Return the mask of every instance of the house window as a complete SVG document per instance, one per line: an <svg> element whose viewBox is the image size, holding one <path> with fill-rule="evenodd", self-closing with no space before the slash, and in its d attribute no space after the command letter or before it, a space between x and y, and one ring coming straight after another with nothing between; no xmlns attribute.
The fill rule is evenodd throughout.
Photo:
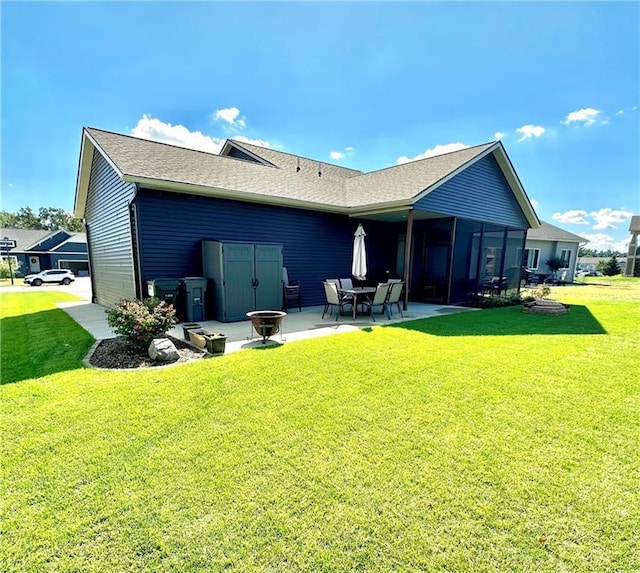
<svg viewBox="0 0 640 573"><path fill-rule="evenodd" d="M540 249L535 249L524 249L524 255L523 260L526 267L530 269L534 270L538 269L539 261Z"/></svg>
<svg viewBox="0 0 640 573"><path fill-rule="evenodd" d="M564 268L568 268L570 266L571 258L571 250L569 249L562 249L560 253L560 259L562 259Z"/></svg>

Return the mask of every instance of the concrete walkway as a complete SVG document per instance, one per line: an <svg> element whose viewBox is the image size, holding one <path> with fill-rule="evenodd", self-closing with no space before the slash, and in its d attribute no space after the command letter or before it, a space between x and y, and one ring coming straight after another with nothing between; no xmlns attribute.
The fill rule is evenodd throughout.
<svg viewBox="0 0 640 573"><path fill-rule="evenodd" d="M402 318L396 308L389 321L384 315L376 314L374 322L369 316L360 315L354 320L350 314L338 317L337 322L335 313L322 319L323 306L303 307L301 312L295 309L289 311L282 324L282 332L269 339L266 344L271 345L336 334L423 318L427 318L460 312L468 312L475 309L460 307L412 302ZM80 278L67 287L55 285L32 287L18 285L14 287L4 287L1 291L29 291L38 288L58 290L75 294L84 300L78 301L57 303L57 306L65 311L97 340L109 339L117 336L107 324L106 307L91 303L91 291L89 279ZM230 323L222 323L211 320L198 322L203 328L225 334L227 338L225 353L262 346L262 337L255 332L249 320ZM178 323L167 334L179 339L183 339L183 323Z"/></svg>

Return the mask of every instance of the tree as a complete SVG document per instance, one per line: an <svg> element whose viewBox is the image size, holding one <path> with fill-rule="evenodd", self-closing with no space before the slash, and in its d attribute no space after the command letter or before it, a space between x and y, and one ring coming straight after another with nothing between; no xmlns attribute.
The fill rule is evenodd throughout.
<svg viewBox="0 0 640 573"><path fill-rule="evenodd" d="M0 260L0 278L10 278L15 277L20 274L22 263L23 262L19 261L13 256L9 262L9 257L2 257Z"/></svg>
<svg viewBox="0 0 640 573"><path fill-rule="evenodd" d="M580 247L578 251L578 257L602 257L621 256L625 256L625 253L614 251L610 249L606 250L599 250Z"/></svg>
<svg viewBox="0 0 640 573"><path fill-rule="evenodd" d="M37 216L30 207L21 207L17 213L12 213L4 211L0 212L0 223L2 227L23 229L40 230L65 230L73 232L84 232L84 226L81 220L73 217L70 213L60 208L48 207L39 208Z"/></svg>
<svg viewBox="0 0 640 573"><path fill-rule="evenodd" d="M609 260L605 261L601 261L597 266L597 270L601 271L605 276L613 276L618 275L621 271L616 257L614 254Z"/></svg>

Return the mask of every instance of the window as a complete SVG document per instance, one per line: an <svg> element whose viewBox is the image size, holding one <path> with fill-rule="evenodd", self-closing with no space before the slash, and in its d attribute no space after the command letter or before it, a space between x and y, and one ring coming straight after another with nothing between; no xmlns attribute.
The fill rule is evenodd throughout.
<svg viewBox="0 0 640 573"><path fill-rule="evenodd" d="M560 252L560 259L562 259L564 268L568 268L570 266L571 258L571 250L569 249L562 249Z"/></svg>
<svg viewBox="0 0 640 573"><path fill-rule="evenodd" d="M539 261L540 249L525 249L524 252L523 262L527 268L535 270L538 269Z"/></svg>

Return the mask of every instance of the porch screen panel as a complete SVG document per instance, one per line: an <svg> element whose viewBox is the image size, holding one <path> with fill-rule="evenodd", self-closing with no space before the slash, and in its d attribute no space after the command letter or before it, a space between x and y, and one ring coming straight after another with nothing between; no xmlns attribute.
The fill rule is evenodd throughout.
<svg viewBox="0 0 640 573"><path fill-rule="evenodd" d="M504 276L506 277L507 287L506 295L510 296L518 293L522 274L522 251L524 246L525 234L525 230L509 230L507 235L504 270Z"/></svg>
<svg viewBox="0 0 640 573"><path fill-rule="evenodd" d="M453 274L451 284L451 303L458 303L472 300L475 294L479 291L478 278L478 266L480 255L482 224L477 222L457 220L453 262Z"/></svg>

